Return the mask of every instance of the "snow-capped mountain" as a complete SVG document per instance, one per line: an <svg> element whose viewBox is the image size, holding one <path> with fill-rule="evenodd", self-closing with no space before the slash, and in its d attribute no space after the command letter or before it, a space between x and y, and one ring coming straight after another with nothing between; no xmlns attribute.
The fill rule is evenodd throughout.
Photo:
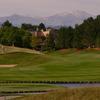
<svg viewBox="0 0 100 100"><path fill-rule="evenodd" d="M0 17L0 23L2 23L6 21L6 20L10 20L8 21L12 22L13 25L18 25L16 26L23 24L21 23L25 23L36 24L34 25L41 23L42 22L48 26L74 26L75 24L79 24L83 22L83 20L88 18L89 17L93 16L93 15L83 11L75 11L77 12L68 13L64 12L66 13L62 13L56 14L52 16L41 18L34 18L25 16L17 15L16 14L11 16L4 17Z"/></svg>

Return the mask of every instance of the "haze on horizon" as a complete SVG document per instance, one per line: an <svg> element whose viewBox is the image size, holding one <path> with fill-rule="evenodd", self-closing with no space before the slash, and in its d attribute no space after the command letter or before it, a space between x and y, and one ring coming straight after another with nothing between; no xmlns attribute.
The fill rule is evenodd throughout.
<svg viewBox="0 0 100 100"><path fill-rule="evenodd" d="M0 16L7 16L15 14L25 15L33 17L36 16L44 17L45 16L50 16L54 14L66 12L73 12L78 10L79 11L85 11L92 14L96 15L100 14L100 0L0 0Z"/></svg>

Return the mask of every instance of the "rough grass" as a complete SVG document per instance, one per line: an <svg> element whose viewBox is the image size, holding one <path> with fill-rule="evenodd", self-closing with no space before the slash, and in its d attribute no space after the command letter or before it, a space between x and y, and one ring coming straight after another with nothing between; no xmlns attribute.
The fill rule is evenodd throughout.
<svg viewBox="0 0 100 100"><path fill-rule="evenodd" d="M78 89L69 89L63 90L55 91L51 93L45 94L32 95L21 97L20 97L13 100L100 100L100 88L82 88Z"/></svg>
<svg viewBox="0 0 100 100"><path fill-rule="evenodd" d="M34 50L25 48L21 48L12 46L8 46L0 45L0 54L5 54L19 52L23 52L33 54L43 54L41 52Z"/></svg>
<svg viewBox="0 0 100 100"><path fill-rule="evenodd" d="M12 53L8 54L0 55L0 64L16 64L17 66L13 68L0 68L0 80L37 80L43 81L45 80L54 81L58 80L59 81L100 81L100 51L94 50L87 50L79 51L75 50L71 49L73 50L62 50L45 54L45 55L32 54L26 53Z"/></svg>

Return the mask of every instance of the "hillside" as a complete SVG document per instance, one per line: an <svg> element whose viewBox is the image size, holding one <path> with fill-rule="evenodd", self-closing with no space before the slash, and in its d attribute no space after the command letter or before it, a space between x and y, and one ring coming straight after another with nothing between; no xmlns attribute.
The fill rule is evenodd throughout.
<svg viewBox="0 0 100 100"><path fill-rule="evenodd" d="M68 49L70 50L52 52L48 54L42 55L33 54L27 53L15 53L0 55L0 66L1 64L0 73L0 80L32 80L37 81L35 80L45 81L43 80L50 81L99 81L100 79L100 51L92 50L86 50L80 51L72 50ZM4 65L10 65L12 64L16 64L16 66L12 68L8 68L1 66Z"/></svg>

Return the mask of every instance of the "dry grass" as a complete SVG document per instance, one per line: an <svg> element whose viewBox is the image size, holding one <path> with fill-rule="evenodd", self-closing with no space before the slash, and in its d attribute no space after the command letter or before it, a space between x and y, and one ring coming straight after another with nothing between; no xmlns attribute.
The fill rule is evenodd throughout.
<svg viewBox="0 0 100 100"><path fill-rule="evenodd" d="M100 100L100 88L82 88L78 89L69 89L57 91L51 92L53 93L43 94L35 95L22 97L14 99L15 100Z"/></svg>
<svg viewBox="0 0 100 100"><path fill-rule="evenodd" d="M25 48L21 48L12 46L4 46L0 45L0 54L4 54L17 52L21 52L33 54L43 54L41 52L34 50Z"/></svg>
<svg viewBox="0 0 100 100"><path fill-rule="evenodd" d="M17 64L12 64L8 65L0 65L0 68L12 68L17 66Z"/></svg>

